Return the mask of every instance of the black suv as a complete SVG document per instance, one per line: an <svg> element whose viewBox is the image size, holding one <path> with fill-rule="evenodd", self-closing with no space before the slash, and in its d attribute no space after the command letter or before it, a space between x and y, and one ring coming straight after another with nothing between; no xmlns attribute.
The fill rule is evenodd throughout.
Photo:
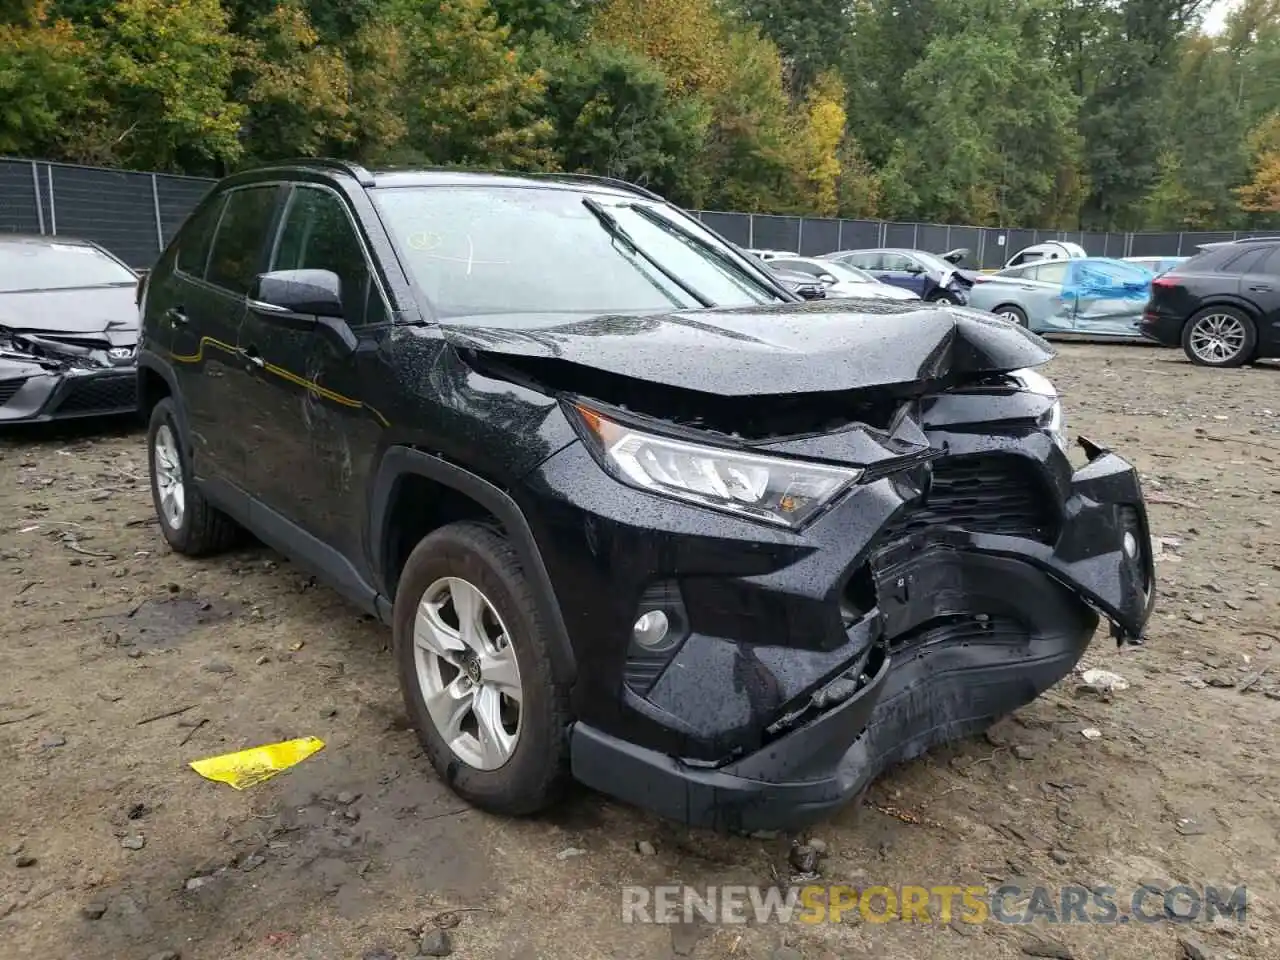
<svg viewBox="0 0 1280 960"><path fill-rule="evenodd" d="M1120 642L1141 638L1154 598L1145 504L1133 467L1086 440L1080 468L1070 465L1056 392L1033 368L1053 356L1044 340L987 314L917 302L800 301L750 258L659 197L626 184L580 176L513 176L446 171L373 173L336 162L300 162L234 175L205 197L155 267L141 293L140 395L148 414L154 500L165 538L179 553L204 554L228 544L243 525L391 625L406 708L438 773L464 798L491 811L522 815L546 807L569 777L689 823L744 830L802 825L850 798L888 765L983 728L1053 685L1076 664L1104 615Z"/></svg>
<svg viewBox="0 0 1280 960"><path fill-rule="evenodd" d="M1280 238L1253 238L1202 246L1201 252L1152 280L1151 295L1140 326L1144 336L1167 346L1181 346L1191 361L1202 366L1237 367L1258 359L1280 357Z"/></svg>

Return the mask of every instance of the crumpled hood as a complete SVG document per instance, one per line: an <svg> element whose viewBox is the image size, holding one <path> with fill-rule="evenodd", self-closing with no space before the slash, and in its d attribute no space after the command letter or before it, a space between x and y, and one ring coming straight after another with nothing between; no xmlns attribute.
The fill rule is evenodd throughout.
<svg viewBox="0 0 1280 960"><path fill-rule="evenodd" d="M68 336L105 341L105 345L129 347L136 343L138 331L138 313L133 286L99 287L0 293L0 327L24 333Z"/></svg>
<svg viewBox="0 0 1280 960"><path fill-rule="evenodd" d="M986 313L922 302L835 300L738 309L712 309L653 316L604 316L585 319L561 316L462 317L442 324L442 336L455 347L500 356L553 359L648 382L724 396L781 395L915 384L955 376L1005 372L1041 365L1055 356L1049 344L1033 333Z"/></svg>

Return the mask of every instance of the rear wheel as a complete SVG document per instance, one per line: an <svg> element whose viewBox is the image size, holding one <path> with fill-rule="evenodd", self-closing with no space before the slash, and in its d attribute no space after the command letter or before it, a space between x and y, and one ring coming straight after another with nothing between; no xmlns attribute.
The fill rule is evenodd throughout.
<svg viewBox="0 0 1280 960"><path fill-rule="evenodd" d="M516 816L536 813L557 799L567 779L568 690L555 682L551 668L550 647L532 589L508 540L492 527L463 521L441 528L422 540L408 558L396 591L393 628L402 695L424 750L439 776L462 798L486 811Z"/></svg>
<svg viewBox="0 0 1280 960"><path fill-rule="evenodd" d="M955 305L956 301L949 293L938 293L933 295L930 299L933 303L946 306Z"/></svg>
<svg viewBox="0 0 1280 960"><path fill-rule="evenodd" d="M163 536L176 552L193 556L206 555L233 546L241 531L235 522L207 502L193 480L189 459L177 422L173 400L166 396L153 407L148 428L148 450L152 498Z"/></svg>
<svg viewBox="0 0 1280 960"><path fill-rule="evenodd" d="M1029 327L1029 322L1026 313L1020 308L1014 305L1004 305L996 308L993 312L998 316L1004 319L1024 327Z"/></svg>
<svg viewBox="0 0 1280 960"><path fill-rule="evenodd" d="M1252 358L1256 350L1257 330L1252 318L1238 308L1227 306L1214 306L1205 309L1192 316L1183 329L1182 344L1185 353L1192 362L1199 365L1228 368L1240 366Z"/></svg>

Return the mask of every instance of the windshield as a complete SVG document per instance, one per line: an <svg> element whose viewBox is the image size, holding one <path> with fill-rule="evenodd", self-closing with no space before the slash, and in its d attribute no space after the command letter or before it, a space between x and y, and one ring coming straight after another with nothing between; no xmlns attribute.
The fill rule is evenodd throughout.
<svg viewBox="0 0 1280 960"><path fill-rule="evenodd" d="M956 270L955 265L944 260L940 257L931 253L920 251L912 251L912 256L924 266L931 271L950 272Z"/></svg>
<svg viewBox="0 0 1280 960"><path fill-rule="evenodd" d="M728 260L729 252L693 220L677 219L659 205L560 189L485 187L394 187L372 191L384 222L398 246L408 270L441 318L497 314L581 313L588 314L665 312L711 305L733 307L781 301L765 284Z"/></svg>
<svg viewBox="0 0 1280 960"><path fill-rule="evenodd" d="M97 286L135 284L137 280L134 274L121 264L94 247L84 245L19 241L15 242L0 242L0 292L77 288Z"/></svg>
<svg viewBox="0 0 1280 960"><path fill-rule="evenodd" d="M868 283L879 283L874 276L858 268L842 262L830 261L823 264L824 268L839 280L847 282Z"/></svg>

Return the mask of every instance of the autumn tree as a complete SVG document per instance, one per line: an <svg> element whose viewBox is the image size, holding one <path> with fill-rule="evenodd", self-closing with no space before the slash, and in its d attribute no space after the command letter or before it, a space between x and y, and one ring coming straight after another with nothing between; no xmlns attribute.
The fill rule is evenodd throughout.
<svg viewBox="0 0 1280 960"><path fill-rule="evenodd" d="M283 0L271 10L255 19L248 27L240 58L242 77L238 99L249 105L244 130L256 160L264 153L274 156L284 144L294 155L313 156L328 152L351 140L350 70L340 49L322 45L301 0Z"/></svg>
<svg viewBox="0 0 1280 960"><path fill-rule="evenodd" d="M727 56L724 21L717 9L715 0L609 0L595 15L589 27L588 38L593 43L627 47L650 58L664 70L673 93L679 95L712 92L723 82Z"/></svg>
<svg viewBox="0 0 1280 960"><path fill-rule="evenodd" d="M89 56L89 48L67 20L53 20L42 5L28 11L13 10L15 22L0 24L0 154L39 156L52 154L65 155L76 148L77 121L90 106L91 82L85 66Z"/></svg>
<svg viewBox="0 0 1280 960"><path fill-rule="evenodd" d="M800 192L805 208L818 215L831 216L838 212L841 171L840 148L845 136L845 87L837 74L828 72L819 75L805 96L802 106L802 124L799 143L801 151Z"/></svg>
<svg viewBox="0 0 1280 960"><path fill-rule="evenodd" d="M179 4L161 0L116 0L104 15L104 25L95 37L95 70L103 101L109 104L109 118L120 163L142 169L210 171L238 159L242 151L239 134L246 107L229 99L229 88L235 64L237 41L227 30L227 17L218 0L185 0Z"/></svg>
<svg viewBox="0 0 1280 960"><path fill-rule="evenodd" d="M1251 134L1248 141L1253 160L1251 180L1237 191L1241 206L1244 210L1256 213L1273 214L1280 213L1280 113L1267 117Z"/></svg>

